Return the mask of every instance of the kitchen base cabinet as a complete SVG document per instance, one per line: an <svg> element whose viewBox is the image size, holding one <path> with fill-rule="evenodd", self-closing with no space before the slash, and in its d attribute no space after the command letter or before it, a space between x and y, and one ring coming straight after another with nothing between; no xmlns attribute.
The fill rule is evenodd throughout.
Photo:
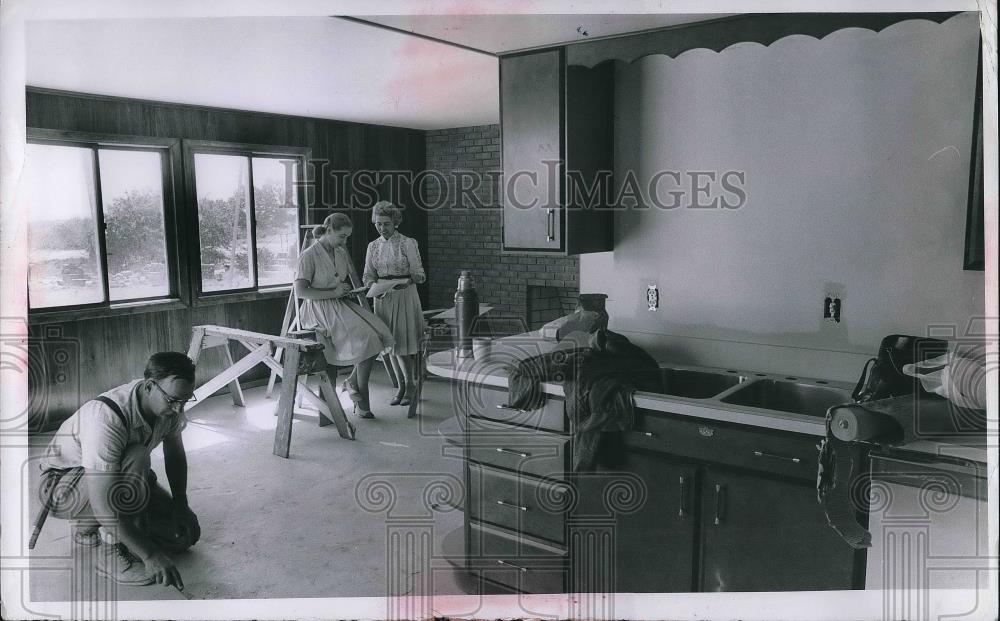
<svg viewBox="0 0 1000 621"><path fill-rule="evenodd" d="M478 521L491 523L514 531L548 540L561 545L565 545L565 505L569 497L568 487L564 482L527 477L476 464L469 464L470 517Z"/></svg>
<svg viewBox="0 0 1000 621"><path fill-rule="evenodd" d="M567 591L565 584L567 573L567 555L564 549L537 541L533 541L521 534L472 522L469 527L468 538L468 565L473 574L477 574L483 578L521 592L534 593L558 593Z"/></svg>
<svg viewBox="0 0 1000 621"><path fill-rule="evenodd" d="M568 482L569 436L565 432L564 399L552 397L538 410L520 411L506 406L507 392L479 385L471 385L461 396L466 436L464 444L466 493L465 506L465 546L468 571L482 580L517 592L536 593L558 593L567 591L568 555L566 544L566 514L573 492Z"/></svg>
<svg viewBox="0 0 1000 621"><path fill-rule="evenodd" d="M701 509L702 518L699 591L783 591L836 590L856 588L858 567L856 551L849 546L828 526L812 486L747 473L708 468L703 481Z"/></svg>
<svg viewBox="0 0 1000 621"><path fill-rule="evenodd" d="M632 502L636 508L608 506L613 499L606 492L593 499L603 505L605 515L614 516L614 526L610 540L613 571L613 583L617 592L692 592L697 514L695 503L697 466L672 461L657 455L629 451L614 468L600 468L592 476L605 491L614 489L609 483L630 481L639 482L638 495ZM620 489L619 494L632 495L633 489Z"/></svg>
<svg viewBox="0 0 1000 621"><path fill-rule="evenodd" d="M873 545L868 551L866 578L866 588L892 590L894 605L912 606L911 610L920 610L919 596L923 589L989 589L988 573L984 570L989 557L987 469L985 465L956 457L934 456L885 448L872 455L870 524ZM960 616L955 609L952 616Z"/></svg>
<svg viewBox="0 0 1000 621"><path fill-rule="evenodd" d="M816 437L643 410L638 411L635 430L605 436L600 464L595 472L573 472L571 463L573 437L565 431L564 400L551 397L544 407L530 413L508 410L503 392L483 388L476 398L463 398L466 467L465 538L469 572L491 583L520 592L635 593L711 591L801 591L863 588L865 554L849 547L827 523L814 489L817 450Z"/></svg>

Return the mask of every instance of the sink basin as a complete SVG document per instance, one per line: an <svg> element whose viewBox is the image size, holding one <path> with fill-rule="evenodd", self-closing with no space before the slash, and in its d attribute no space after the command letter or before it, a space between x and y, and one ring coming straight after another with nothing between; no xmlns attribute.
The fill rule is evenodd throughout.
<svg viewBox="0 0 1000 621"><path fill-rule="evenodd" d="M850 395L845 391L837 389L787 381L773 380L758 380L733 392L720 400L725 403L820 417L824 417L829 407L840 404L850 402Z"/></svg>
<svg viewBox="0 0 1000 621"><path fill-rule="evenodd" d="M667 368L662 370L662 393L673 396L700 399L711 398L740 383L744 378L738 375L691 370Z"/></svg>

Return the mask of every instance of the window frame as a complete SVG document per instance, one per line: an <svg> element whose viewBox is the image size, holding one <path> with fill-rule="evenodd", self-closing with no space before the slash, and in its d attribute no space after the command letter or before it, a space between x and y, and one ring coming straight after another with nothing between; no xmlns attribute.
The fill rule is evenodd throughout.
<svg viewBox="0 0 1000 621"><path fill-rule="evenodd" d="M191 305L197 307L228 303L286 297L294 284L260 286L256 238L257 233L256 214L256 202L253 189L253 157L266 157L299 160L297 178L298 186L295 190L297 203L297 219L299 227L304 223L308 212L304 182L307 166L311 158L311 149L306 147L267 145L219 141L182 139L181 143L184 178L184 193L187 210L186 228L189 232L188 278L192 295ZM195 166L194 160L195 154L212 154L248 157L248 185L251 203L249 209L253 279L255 283L252 287L208 292L202 290L200 230Z"/></svg>
<svg viewBox="0 0 1000 621"><path fill-rule="evenodd" d="M27 127L25 143L90 149L93 154L93 175L96 210L95 223L97 228L99 268L102 272L104 301L95 303L47 307L31 309L29 297L28 321L31 325L184 308L189 305L190 291L187 275L187 253L183 236L179 234L181 215L177 201L176 185L181 168L181 139L61 130ZM108 272L107 245L104 208L100 176L100 160L99 151L103 149L125 151L160 152L161 172L168 291L167 295L116 301L110 300L110 276Z"/></svg>

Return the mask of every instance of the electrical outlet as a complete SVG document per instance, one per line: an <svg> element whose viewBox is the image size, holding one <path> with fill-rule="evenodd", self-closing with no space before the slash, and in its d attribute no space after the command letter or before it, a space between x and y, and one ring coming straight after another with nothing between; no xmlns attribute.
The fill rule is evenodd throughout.
<svg viewBox="0 0 1000 621"><path fill-rule="evenodd" d="M842 299L834 294L828 294L824 299L824 303L823 317L825 321L833 323L840 323L842 312Z"/></svg>
<svg viewBox="0 0 1000 621"><path fill-rule="evenodd" d="M657 285L650 284L647 288L646 293L646 299L649 312L650 311L657 311L659 304L659 295Z"/></svg>
<svg viewBox="0 0 1000 621"><path fill-rule="evenodd" d="M823 283L823 308L822 315L824 323L834 325L841 324L843 318L844 306L844 301L846 298L846 286L842 283L829 281Z"/></svg>

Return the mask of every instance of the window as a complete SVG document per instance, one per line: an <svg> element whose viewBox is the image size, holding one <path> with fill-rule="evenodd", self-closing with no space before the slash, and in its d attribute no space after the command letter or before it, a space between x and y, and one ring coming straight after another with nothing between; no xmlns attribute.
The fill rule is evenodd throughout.
<svg viewBox="0 0 1000 621"><path fill-rule="evenodd" d="M138 139L143 145L68 134L51 137L49 132L31 131L26 149L23 175L28 197L28 280L29 310L64 310L70 308L109 307L119 303L170 298L176 290L176 269L170 270L172 229L167 223L172 216L170 205L170 149L176 142Z"/></svg>
<svg viewBox="0 0 1000 621"><path fill-rule="evenodd" d="M193 190L197 207L198 261L200 268L199 289L202 294L212 294L249 291L265 288L291 286L297 261L300 202L298 185L293 181L300 180L307 154L305 150L293 148L257 148L240 145L221 145L217 143L200 143L186 142L187 160L193 173Z"/></svg>

